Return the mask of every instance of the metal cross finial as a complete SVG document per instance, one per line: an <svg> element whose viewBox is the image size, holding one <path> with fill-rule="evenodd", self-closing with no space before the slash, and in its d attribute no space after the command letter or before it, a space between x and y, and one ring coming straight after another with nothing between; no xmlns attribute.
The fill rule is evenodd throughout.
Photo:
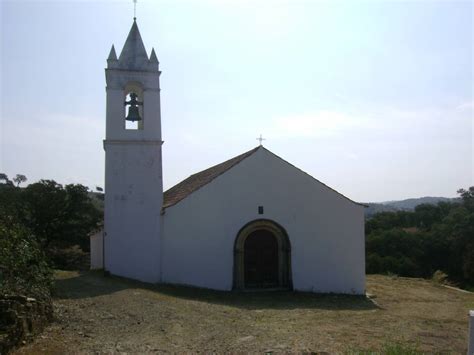
<svg viewBox="0 0 474 355"><path fill-rule="evenodd" d="M260 144L261 147L262 145L262 141L267 140L261 136L263 135L261 133L259 138L256 138L256 140L258 140Z"/></svg>
<svg viewBox="0 0 474 355"><path fill-rule="evenodd" d="M134 6L134 20L136 20L136 8L137 0L133 0Z"/></svg>

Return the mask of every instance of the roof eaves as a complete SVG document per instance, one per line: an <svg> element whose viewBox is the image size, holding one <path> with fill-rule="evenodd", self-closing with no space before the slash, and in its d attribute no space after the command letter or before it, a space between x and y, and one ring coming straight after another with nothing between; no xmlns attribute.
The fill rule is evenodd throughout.
<svg viewBox="0 0 474 355"><path fill-rule="evenodd" d="M335 192L344 198L357 205L364 206L362 207L368 208L369 206L365 204L354 201L336 190L327 185L301 169L290 163L276 154L267 149L263 147L261 148L265 149L268 152L275 156L287 164L307 175L321 184L327 188Z"/></svg>
<svg viewBox="0 0 474 355"><path fill-rule="evenodd" d="M232 158L208 168L196 173L191 175L187 178L183 180L166 191L165 193L183 183L187 180L197 176L207 171L229 162L234 159L236 159L236 161L230 165L208 180L192 189L186 194L185 194L171 203L167 204L164 203L162 209L162 214L164 214L166 209L175 205L185 199L192 194L208 184L246 159L255 153L262 146L258 146L247 152ZM240 159L236 158L243 157Z"/></svg>

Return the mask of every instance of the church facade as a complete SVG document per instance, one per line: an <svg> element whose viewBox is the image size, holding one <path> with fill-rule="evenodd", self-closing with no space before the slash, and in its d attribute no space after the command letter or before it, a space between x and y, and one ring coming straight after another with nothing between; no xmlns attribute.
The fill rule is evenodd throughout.
<svg viewBox="0 0 474 355"><path fill-rule="evenodd" d="M365 261L364 206L347 198L261 146L191 176L165 192L162 186L161 131L159 65L154 49L148 57L135 20L121 53L118 58L113 46L108 59L106 71L107 95L105 154L105 217L102 244L103 250L101 264L109 273L147 282L178 284L221 290L266 289L290 289L311 292L365 294ZM100 245L96 238L93 245Z"/></svg>

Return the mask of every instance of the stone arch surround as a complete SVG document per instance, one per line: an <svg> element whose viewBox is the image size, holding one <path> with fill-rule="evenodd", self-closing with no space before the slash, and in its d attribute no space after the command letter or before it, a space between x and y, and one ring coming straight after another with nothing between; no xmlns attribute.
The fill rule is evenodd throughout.
<svg viewBox="0 0 474 355"><path fill-rule="evenodd" d="M245 281L244 276L245 272L244 267L244 250L245 242L251 233L260 230L265 230L271 232L276 238L278 245L278 279L278 289L292 289L291 264L291 245L287 233L284 228L274 221L266 219L260 219L249 222L241 228L236 237L234 245L234 261L233 290L245 290Z"/></svg>

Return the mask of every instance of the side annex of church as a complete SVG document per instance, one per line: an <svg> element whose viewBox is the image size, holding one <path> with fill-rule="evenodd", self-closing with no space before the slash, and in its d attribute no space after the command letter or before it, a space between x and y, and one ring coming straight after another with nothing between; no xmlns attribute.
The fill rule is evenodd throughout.
<svg viewBox="0 0 474 355"><path fill-rule="evenodd" d="M238 156L189 177L163 193L161 120L160 107L160 73L158 60L154 48L148 56L135 19L123 48L118 58L113 45L107 60L106 77L106 136L104 141L105 159L105 202L104 231L98 242L91 243L91 252L94 265L99 265L112 274L152 283L165 283L187 285L220 290L264 289L290 289L310 292L360 294L365 294L365 265L364 206L349 199L284 160L261 145ZM102 253L97 252L99 244Z"/></svg>

